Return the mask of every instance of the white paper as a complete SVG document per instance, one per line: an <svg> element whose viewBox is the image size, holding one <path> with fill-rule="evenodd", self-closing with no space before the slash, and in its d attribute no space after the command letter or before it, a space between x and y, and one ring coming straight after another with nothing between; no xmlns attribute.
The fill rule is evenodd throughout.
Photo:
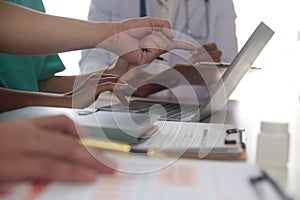
<svg viewBox="0 0 300 200"><path fill-rule="evenodd" d="M83 200L96 200L100 199L113 200L119 200L130 199L135 200L146 199L170 199L174 200L191 199L208 199L217 200L222 199L235 200L233 199L253 200L258 199L257 195L249 181L250 177L259 175L258 169L254 166L246 163L238 162L231 163L229 162L214 162L194 160L175 160L160 158L154 158L126 155L120 155L113 154L112 156L119 162L120 170L125 171L135 170L139 173L129 173L119 172L114 175L100 175L96 182L88 184L53 182L37 189L22 185L15 186L12 190L10 195L2 196L1 199L10 199L18 193L18 197L22 196L27 200ZM24 188L21 191L20 187Z"/></svg>

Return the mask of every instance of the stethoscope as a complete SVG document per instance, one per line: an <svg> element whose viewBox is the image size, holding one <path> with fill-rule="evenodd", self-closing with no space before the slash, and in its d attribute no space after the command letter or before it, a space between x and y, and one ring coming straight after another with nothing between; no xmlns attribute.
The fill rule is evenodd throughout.
<svg viewBox="0 0 300 200"><path fill-rule="evenodd" d="M209 4L209 0L204 0L205 8L206 25L206 33L203 35L197 35L193 34L190 28L189 23L190 20L189 15L189 0L185 0L186 16L186 26L187 34L194 38L195 39L201 40L206 39L209 35L210 30L209 25L209 14L208 10Z"/></svg>

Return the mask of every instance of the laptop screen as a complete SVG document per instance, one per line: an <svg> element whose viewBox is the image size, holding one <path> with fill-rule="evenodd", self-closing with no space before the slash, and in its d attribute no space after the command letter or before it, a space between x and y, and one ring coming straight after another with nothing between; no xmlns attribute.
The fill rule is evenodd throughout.
<svg viewBox="0 0 300 200"><path fill-rule="evenodd" d="M200 108L200 120L209 117L213 113L222 109L223 109L228 99L231 94L235 89L243 77L248 71L255 60L265 46L273 35L274 33L267 25L261 22L252 34L246 43L237 55L231 64L227 69L220 79L210 90L210 97L206 101Z"/></svg>

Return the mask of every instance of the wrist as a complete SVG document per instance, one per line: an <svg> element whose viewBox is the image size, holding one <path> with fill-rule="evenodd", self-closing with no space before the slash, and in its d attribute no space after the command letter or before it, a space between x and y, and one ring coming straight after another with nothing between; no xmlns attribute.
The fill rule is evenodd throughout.
<svg viewBox="0 0 300 200"><path fill-rule="evenodd" d="M72 99L68 98L69 97L65 94L49 93L38 92L36 96L34 97L33 101L37 102L34 104L41 106L62 107L70 108L72 105Z"/></svg>
<svg viewBox="0 0 300 200"><path fill-rule="evenodd" d="M114 37L121 31L121 27L120 23L116 22L97 22L93 24L92 34L93 33L95 34L91 35L93 43L93 47L98 47L103 48L109 50L113 42L114 41L108 38L113 37Z"/></svg>
<svg viewBox="0 0 300 200"><path fill-rule="evenodd" d="M59 107L63 107L70 108L74 107L72 105L72 97L71 95L67 95L69 94L67 93L63 94L60 94L58 98L57 96L57 103Z"/></svg>
<svg viewBox="0 0 300 200"><path fill-rule="evenodd" d="M72 98L70 98L70 96L66 94L55 94L45 93L41 93L41 97L37 99L41 100L40 101L40 104L44 106L58 107L62 107L71 108L72 106Z"/></svg>
<svg viewBox="0 0 300 200"><path fill-rule="evenodd" d="M111 23L112 31L112 35L116 35L122 32L123 30L122 31L123 27L122 29L122 23L120 22L113 22Z"/></svg>

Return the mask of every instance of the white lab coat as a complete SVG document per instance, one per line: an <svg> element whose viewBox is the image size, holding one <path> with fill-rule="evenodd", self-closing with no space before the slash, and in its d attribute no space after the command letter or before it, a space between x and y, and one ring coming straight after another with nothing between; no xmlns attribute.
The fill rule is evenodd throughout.
<svg viewBox="0 0 300 200"><path fill-rule="evenodd" d="M237 53L237 43L235 23L236 16L232 0L209 0L209 7L208 11L209 15L209 36L203 40L197 40L198 44L216 43L218 47L222 52L222 56L221 60L224 62L231 62ZM88 19L92 21L120 21L129 18L139 17L140 13L140 9L139 0L92 0L91 3ZM80 62L81 71L84 73L94 71L106 67L110 64L113 63L117 56L112 53L101 49L96 49L92 50L84 50L82 53L82 58ZM203 35L207 32L206 27L206 22L204 2L203 0L189 0L189 14L190 18L189 25L193 34L198 35ZM185 0L179 0L177 12L175 15L175 20L173 23L173 29L185 34L187 33L186 27ZM155 6L156 0L147 0L147 15L155 17Z"/></svg>

